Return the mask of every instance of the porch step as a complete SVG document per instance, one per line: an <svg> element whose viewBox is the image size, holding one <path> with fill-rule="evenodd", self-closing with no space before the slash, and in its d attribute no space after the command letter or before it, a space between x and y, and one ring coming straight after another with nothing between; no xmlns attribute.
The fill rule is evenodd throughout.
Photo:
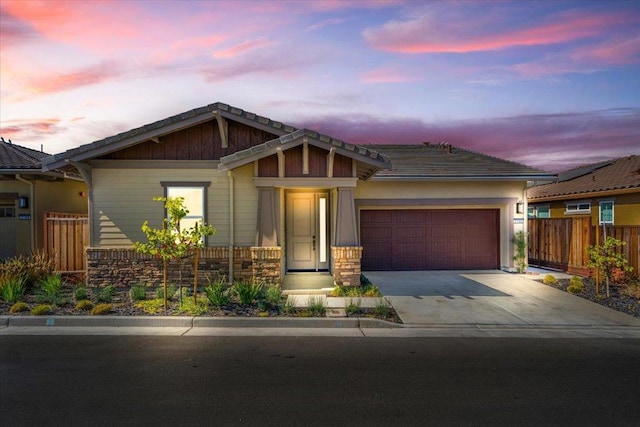
<svg viewBox="0 0 640 427"><path fill-rule="evenodd" d="M285 295L323 295L328 296L334 288L321 288L319 289L291 289L281 291Z"/></svg>

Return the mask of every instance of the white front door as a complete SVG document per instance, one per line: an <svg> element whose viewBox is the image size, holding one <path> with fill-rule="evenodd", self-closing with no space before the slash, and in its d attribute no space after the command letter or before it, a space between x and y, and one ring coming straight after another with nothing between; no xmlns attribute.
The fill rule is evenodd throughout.
<svg viewBox="0 0 640 427"><path fill-rule="evenodd" d="M328 212L328 194L315 192L303 193L295 193L291 192L286 195L286 232L287 270L315 271L328 269L328 222L327 218Z"/></svg>

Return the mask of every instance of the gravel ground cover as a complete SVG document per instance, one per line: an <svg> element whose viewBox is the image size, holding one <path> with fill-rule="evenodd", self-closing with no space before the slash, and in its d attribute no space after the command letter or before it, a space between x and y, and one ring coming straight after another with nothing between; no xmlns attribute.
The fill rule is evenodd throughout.
<svg viewBox="0 0 640 427"><path fill-rule="evenodd" d="M640 318L640 284L621 285L619 284L610 285L610 297L605 296L605 284L600 285L599 293L596 293L596 286L593 279L583 279L584 289L576 295L617 311L625 313L635 317ZM569 279L560 279L554 284L544 283L547 285L561 290L566 291L569 284ZM629 287L633 292L635 289L635 294L630 296Z"/></svg>

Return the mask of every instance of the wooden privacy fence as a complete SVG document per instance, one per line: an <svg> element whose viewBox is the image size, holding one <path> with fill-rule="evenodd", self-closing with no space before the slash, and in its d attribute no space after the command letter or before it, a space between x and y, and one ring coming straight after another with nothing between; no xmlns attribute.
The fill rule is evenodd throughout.
<svg viewBox="0 0 640 427"><path fill-rule="evenodd" d="M604 231L602 226L591 225L591 217L580 218L528 219L529 240L528 249L529 264L554 268L563 270L573 274L587 276L591 273L587 265L589 260L587 250L588 246L604 242ZM640 265L640 226L606 226L606 235L627 243L620 250L636 273Z"/></svg>
<svg viewBox="0 0 640 427"><path fill-rule="evenodd" d="M55 257L55 270L63 273L80 272L84 272L86 268L86 260L85 251L87 246L89 246L89 232L88 219L87 215L81 214L58 213L52 212L45 212L43 222L44 237L43 241L45 254L46 253Z"/></svg>

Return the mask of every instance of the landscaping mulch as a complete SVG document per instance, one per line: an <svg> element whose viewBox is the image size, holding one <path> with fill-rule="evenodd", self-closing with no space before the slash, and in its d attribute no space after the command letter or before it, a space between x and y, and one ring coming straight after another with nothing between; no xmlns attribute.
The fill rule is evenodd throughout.
<svg viewBox="0 0 640 427"><path fill-rule="evenodd" d="M610 297L605 296L605 284L600 285L599 293L596 293L596 286L593 279L583 279L584 287L583 291L575 295L612 309L635 317L640 318L640 299L630 296L625 293L626 286L617 284L610 285ZM560 290L566 291L569 284L569 279L561 279L555 284L546 284Z"/></svg>
<svg viewBox="0 0 640 427"><path fill-rule="evenodd" d="M315 316L303 307L299 307L289 313L276 309L260 309L257 304L245 305L233 300L229 305L218 308L207 306L207 311L196 316L201 317L325 317L323 316ZM102 315L111 316L189 316L194 315L180 309L180 302L174 298L168 301L168 306L166 310L162 307L156 313L151 313L136 305L131 299L128 289L116 289L115 294L109 303L112 307L109 312ZM65 286L61 303L52 306L52 311L47 315L64 316L84 316L91 315L90 310L83 310L76 308L76 304L73 298L73 289L69 286ZM392 306L383 314L377 314L374 309L363 308L357 313L348 314L347 317L362 317L375 318L396 323L403 323ZM28 293L20 300L29 305L29 310L11 314L10 309L12 305L0 300L0 315L23 316L32 316L31 309L39 304L35 295ZM198 295L198 302L206 301L206 295ZM94 298L90 298L94 305L106 303L98 301ZM191 301L194 297L190 296L188 297Z"/></svg>

